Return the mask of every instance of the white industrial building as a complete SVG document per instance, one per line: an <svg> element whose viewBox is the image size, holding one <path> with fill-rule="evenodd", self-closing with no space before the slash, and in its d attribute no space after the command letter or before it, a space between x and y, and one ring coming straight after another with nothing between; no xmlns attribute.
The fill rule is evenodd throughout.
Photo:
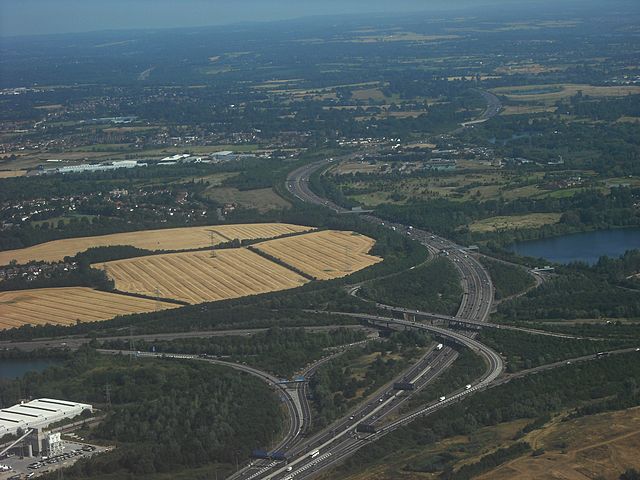
<svg viewBox="0 0 640 480"><path fill-rule="evenodd" d="M147 163L140 162L133 160L124 160L122 161L116 161L98 164L87 164L73 165L44 170L44 173L60 173L65 174L70 173L93 172L106 171L124 168L129 168L144 167L148 165Z"/></svg>
<svg viewBox="0 0 640 480"><path fill-rule="evenodd" d="M45 398L42 398L18 404L5 409L0 409L0 438L7 434L11 434L15 435L20 428L24 432L28 429L44 429L51 424L61 420L73 418L79 415L85 410L93 411L92 405Z"/></svg>

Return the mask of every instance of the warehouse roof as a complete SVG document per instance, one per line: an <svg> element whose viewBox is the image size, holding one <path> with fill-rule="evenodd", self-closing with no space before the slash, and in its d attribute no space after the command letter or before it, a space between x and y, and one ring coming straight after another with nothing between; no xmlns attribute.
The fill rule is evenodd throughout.
<svg viewBox="0 0 640 480"><path fill-rule="evenodd" d="M68 418L72 418L80 414L85 410L92 410L92 406L88 404L45 398L28 401L4 409L0 409L0 437L9 434L15 434L19 428L25 429L30 428L44 428L50 424Z"/></svg>

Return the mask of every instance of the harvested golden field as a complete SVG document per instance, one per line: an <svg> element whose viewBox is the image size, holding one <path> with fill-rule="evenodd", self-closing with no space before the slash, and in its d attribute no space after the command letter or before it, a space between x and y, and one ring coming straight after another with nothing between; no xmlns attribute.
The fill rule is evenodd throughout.
<svg viewBox="0 0 640 480"><path fill-rule="evenodd" d="M345 276L374 264L383 260L379 257L368 255L375 242L373 239L353 232L328 230L298 236L272 240L253 245L255 248L307 274L320 280L326 280Z"/></svg>
<svg viewBox="0 0 640 480"><path fill-rule="evenodd" d="M118 290L147 295L181 300L192 304L247 296L298 287L308 282L304 277L284 267L274 263L247 249L246 248L216 250L214 257L211 251L190 252L156 255L115 261L104 264L95 264L95 268L106 268L108 276L113 279Z"/></svg>
<svg viewBox="0 0 640 480"><path fill-rule="evenodd" d="M67 287L0 292L0 330L21 326L25 324L40 325L48 324L67 325L72 325L79 321L85 322L111 319L118 315L149 312L159 309L174 308L178 305L99 291L83 287Z"/></svg>
<svg viewBox="0 0 640 480"><path fill-rule="evenodd" d="M235 239L250 239L271 238L285 234L309 231L311 227L288 224L270 223L262 224L245 224L191 227L167 229L138 231L91 237L84 237L52 241L27 248L0 252L0 265L7 265L12 260L17 260L20 265L34 260L47 261L60 261L66 256L72 256L89 248L94 247L116 245L130 245L138 248L150 250L182 250L203 248L211 245L212 238L215 245Z"/></svg>

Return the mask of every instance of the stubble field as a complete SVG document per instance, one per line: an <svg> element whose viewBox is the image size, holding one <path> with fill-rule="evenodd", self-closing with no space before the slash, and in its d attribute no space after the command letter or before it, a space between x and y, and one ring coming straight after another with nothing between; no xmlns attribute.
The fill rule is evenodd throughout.
<svg viewBox="0 0 640 480"><path fill-rule="evenodd" d="M6 265L15 259L20 265L32 261L60 261L66 256L72 256L89 248L94 247L120 245L130 245L138 248L150 250L182 250L203 248L208 246L222 243L236 239L242 240L249 239L271 238L287 234L309 231L310 227L288 224L265 223L261 224L244 224L194 227L140 231L97 236L57 240L22 249L0 252L0 265Z"/></svg>
<svg viewBox="0 0 640 480"><path fill-rule="evenodd" d="M259 243L253 247L280 260L285 263L319 280L326 280L345 276L382 261L380 257L373 256L368 254L375 242L374 240L354 232L327 230L298 236L272 240Z"/></svg>
<svg viewBox="0 0 640 480"><path fill-rule="evenodd" d="M21 326L25 324L40 325L48 324L63 325L72 325L79 322L106 320L119 315L150 312L160 309L176 308L175 304L98 291L82 287L67 287L0 292L0 330Z"/></svg>
<svg viewBox="0 0 640 480"><path fill-rule="evenodd" d="M25 324L40 325L48 324L69 325L79 322L107 320L118 315L149 312L157 309L176 308L175 304L155 300L155 298L171 299L193 304L243 297L299 287L311 281L304 274L319 280L325 280L345 276L383 260L368 253L376 241L354 232L322 231L302 234L261 242L253 246L258 252L245 248L191 251L153 255L126 259L91 265L95 268L103 269L114 282L118 291L151 297L147 299L115 293L102 292L82 287L35 289L0 293L0 329L18 327ZM97 245L108 236L110 244L131 244L143 248L159 242L160 248L193 248L210 245L209 232L213 231L217 241L221 242L236 238L258 238L307 231L310 227L282 224L260 224L256 225L233 225L139 232L128 234L83 238L45 244L38 247L49 247L48 256L62 256ZM63 243L54 249L52 243Z"/></svg>
<svg viewBox="0 0 640 480"><path fill-rule="evenodd" d="M96 268L107 269L108 276L113 279L117 290L179 300L194 304L246 296L298 287L308 282L305 278L286 268L270 261L249 250L241 248L210 251L192 252L158 255L115 261L93 266Z"/></svg>

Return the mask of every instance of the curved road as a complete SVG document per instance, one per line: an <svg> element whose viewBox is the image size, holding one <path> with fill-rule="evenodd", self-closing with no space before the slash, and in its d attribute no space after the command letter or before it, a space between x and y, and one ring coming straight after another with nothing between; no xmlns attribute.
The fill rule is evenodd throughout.
<svg viewBox="0 0 640 480"><path fill-rule="evenodd" d="M391 388L384 392L377 402L367 404L337 425L306 443L303 450L288 452L290 460L289 464L264 475L262 479L273 479L290 480L312 476L319 470L328 467L373 440L423 415L429 414L488 386L502 373L504 365L499 355L473 338L475 334L471 332L457 332L407 319L403 320L387 317L353 314L372 323L425 330L472 349L485 358L488 365L486 372L473 386L453 394L436 403L401 417L379 428L375 433L363 437L356 432L358 425L372 423L394 411L405 398L411 395L411 391L395 391ZM372 215L363 215L364 219L412 237L424 245L432 253L440 252L450 258L461 274L464 293L456 317L480 323L488 320L494 295L493 285L486 269L474 258L466 253L463 247L448 240L411 226L387 222ZM286 189L301 201L329 208L339 214L345 214L349 211L329 200L316 195L310 188L310 178L315 172L329 165L328 161L319 161L299 168L290 173L286 181ZM427 382L434 378L447 368L458 354L450 347L444 347L419 369Z"/></svg>
<svg viewBox="0 0 640 480"><path fill-rule="evenodd" d="M274 450L278 451L285 448L296 439L302 430L304 415L301 405L286 387L280 383L280 379L268 373L247 365L235 363L197 355L165 353L137 352L136 356L147 358L151 357L158 358L168 358L203 361L248 373L262 380L275 390L278 391L286 404L289 414L290 419L288 432ZM98 349L98 352L106 354L120 355L129 355L130 351Z"/></svg>

